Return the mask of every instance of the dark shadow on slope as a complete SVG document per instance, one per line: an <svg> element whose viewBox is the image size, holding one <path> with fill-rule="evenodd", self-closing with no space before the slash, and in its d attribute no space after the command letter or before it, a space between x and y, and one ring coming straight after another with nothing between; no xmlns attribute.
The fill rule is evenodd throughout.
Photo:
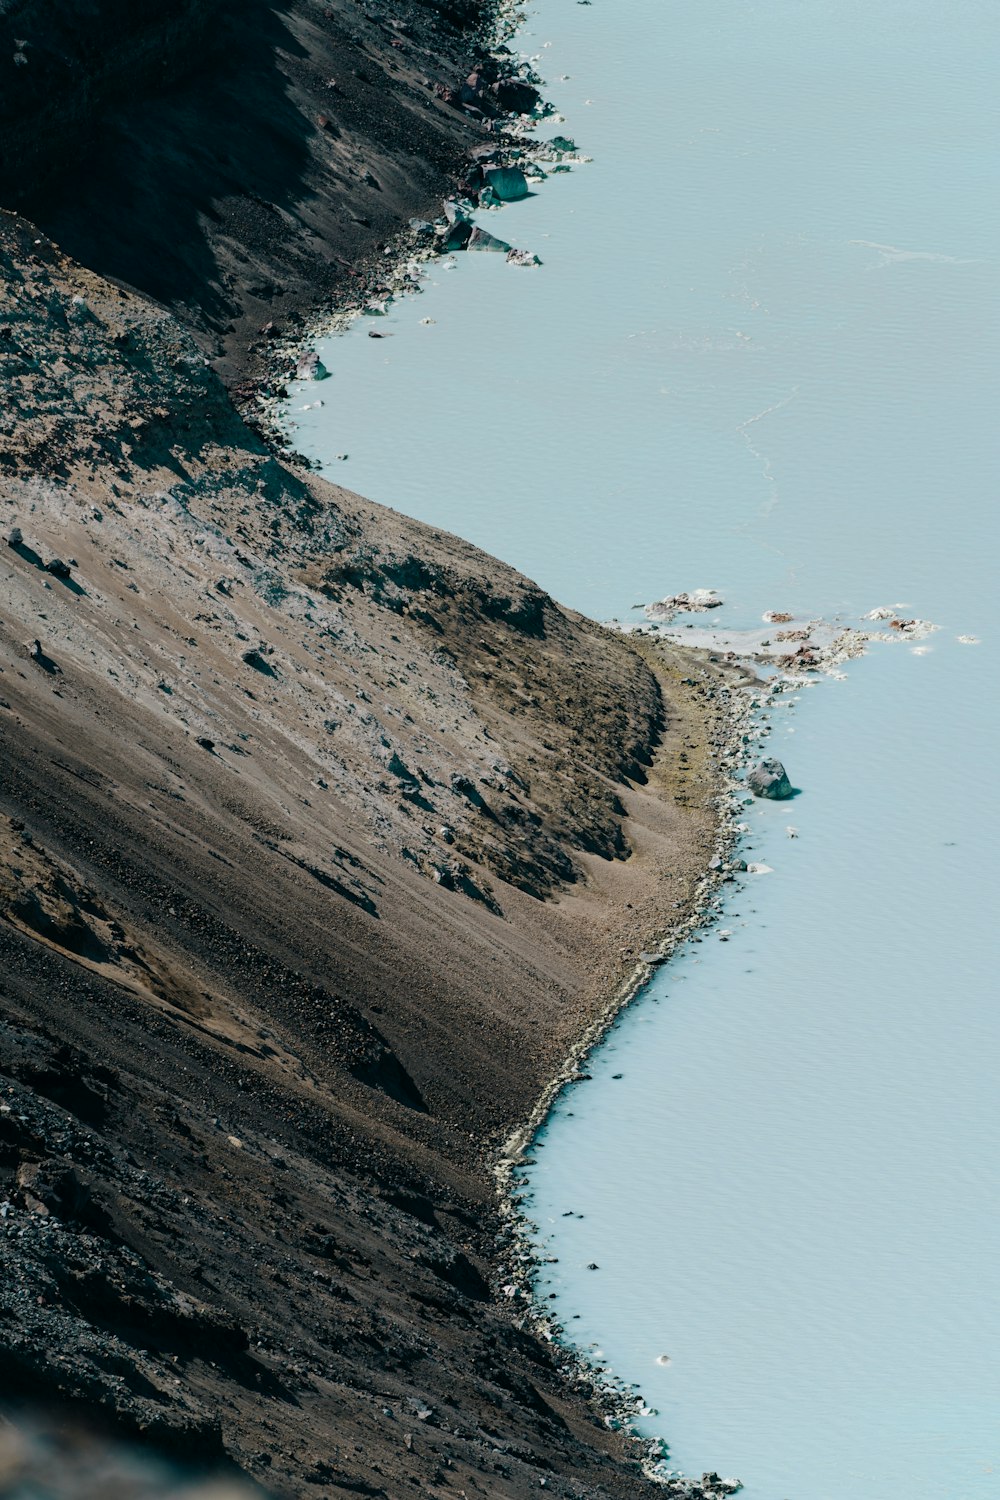
<svg viewBox="0 0 1000 1500"><path fill-rule="evenodd" d="M75 259L101 273L136 286L163 302L202 311L213 324L225 324L238 307L222 282L205 227L206 221L225 231L227 215L234 217L233 232L252 251L281 227L281 216L301 194L312 126L288 96L288 83L276 65L277 53L301 58L302 49L269 0L227 0L198 17L181 17L158 53L145 57L135 34L124 36L118 72L114 66L115 36L102 39L111 57L98 84L81 78L81 68L69 69L68 89L101 91L106 99L99 129L82 127L69 144L62 133L55 144L59 170L35 181L10 155L0 166L0 190L4 200L35 221ZM17 75L47 66L56 79L66 59L36 55ZM130 28L133 33L154 33L159 24L152 14ZM183 67L188 73L163 90L164 69L177 73ZM63 96L64 111L71 117L79 106L75 98ZM131 49L141 54L135 67L130 66ZM177 29L187 20L191 39Z"/></svg>

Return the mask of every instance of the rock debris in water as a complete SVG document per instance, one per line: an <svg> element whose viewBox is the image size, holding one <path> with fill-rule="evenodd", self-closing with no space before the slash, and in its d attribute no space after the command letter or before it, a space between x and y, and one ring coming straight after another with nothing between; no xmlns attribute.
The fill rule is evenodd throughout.
<svg viewBox="0 0 1000 1500"><path fill-rule="evenodd" d="M793 789L783 764L775 758L767 758L751 770L747 777L747 784L756 797L772 800L782 800L790 798L793 794Z"/></svg>

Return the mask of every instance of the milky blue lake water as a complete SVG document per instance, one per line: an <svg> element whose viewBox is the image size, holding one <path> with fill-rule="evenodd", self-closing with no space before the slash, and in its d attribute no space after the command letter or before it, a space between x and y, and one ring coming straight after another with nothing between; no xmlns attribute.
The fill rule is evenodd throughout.
<svg viewBox="0 0 1000 1500"><path fill-rule="evenodd" d="M401 299L384 319L359 321L320 349L332 379L296 390L288 408L296 439L340 483L467 537L528 572L563 602L604 619L676 590L712 585L728 600L717 623L751 625L769 608L853 619L875 606L898 604L941 627L924 642L879 647L770 715L771 743L804 793L791 804L748 808L750 857L774 869L728 889L724 924L669 964L591 1060L592 1080L565 1093L537 1142L528 1208L547 1256L538 1285L569 1331L657 1410L640 1428L669 1442L671 1465L692 1474L710 1466L743 1478L749 1500L975 1500L1000 1494L1000 1071L996 611L1000 559L998 98L1000 11L980 0L843 0L835 7L812 0L538 0L520 33L564 119L539 131L571 135L594 161L552 178L530 201L479 217L495 233L542 256L530 271L485 254L430 266L423 296Z"/></svg>

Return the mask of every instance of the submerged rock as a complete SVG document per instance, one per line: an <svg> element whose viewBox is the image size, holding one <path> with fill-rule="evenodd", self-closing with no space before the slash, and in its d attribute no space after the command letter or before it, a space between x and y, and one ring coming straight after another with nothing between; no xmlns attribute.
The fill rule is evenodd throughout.
<svg viewBox="0 0 1000 1500"><path fill-rule="evenodd" d="M750 772L747 778L747 785L756 797L772 800L782 800L792 796L793 790L785 769L781 762L773 757L764 760Z"/></svg>

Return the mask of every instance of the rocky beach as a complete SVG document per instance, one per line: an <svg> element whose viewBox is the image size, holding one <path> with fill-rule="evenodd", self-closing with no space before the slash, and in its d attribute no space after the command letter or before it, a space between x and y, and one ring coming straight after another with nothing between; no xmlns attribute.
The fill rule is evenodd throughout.
<svg viewBox="0 0 1000 1500"><path fill-rule="evenodd" d="M509 1243L493 1168L575 1046L698 906L716 846L731 726L723 667L678 643L656 646L600 628L459 538L367 501L284 459L245 418L280 380L271 357L319 312L386 286L385 241L469 186L506 113L532 105L533 86L498 51L490 8L467 3L122 4L100 0L84 23L71 4L8 0L0 9L0 53L10 73L0 100L0 542L0 842L0 1217L0 1393L8 1418L91 1426L163 1452L236 1468L276 1495L641 1495L643 1450L607 1421L600 1388L562 1360L501 1289Z"/></svg>

